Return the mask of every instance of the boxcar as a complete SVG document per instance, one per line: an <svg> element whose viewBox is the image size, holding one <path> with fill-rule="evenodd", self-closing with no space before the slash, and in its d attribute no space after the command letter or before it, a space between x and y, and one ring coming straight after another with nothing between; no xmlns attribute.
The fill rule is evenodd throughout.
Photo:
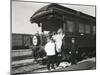
<svg viewBox="0 0 100 75"><path fill-rule="evenodd" d="M11 47L12 45L12 50L21 49L28 49L30 47L31 43L31 39L32 35L28 34L24 34L12 33L12 40Z"/></svg>

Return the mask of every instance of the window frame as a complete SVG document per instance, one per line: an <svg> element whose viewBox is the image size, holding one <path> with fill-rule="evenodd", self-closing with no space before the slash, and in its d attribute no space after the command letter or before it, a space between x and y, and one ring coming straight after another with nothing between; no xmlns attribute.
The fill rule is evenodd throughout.
<svg viewBox="0 0 100 75"><path fill-rule="evenodd" d="M78 23L78 32L81 33L85 33L85 24L83 23ZM84 25L83 26L81 29L82 29L84 30L80 30L80 26L80 25Z"/></svg>
<svg viewBox="0 0 100 75"><path fill-rule="evenodd" d="M91 26L89 24L85 24L85 33L87 34L91 34Z"/></svg>
<svg viewBox="0 0 100 75"><path fill-rule="evenodd" d="M92 27L92 34L96 34L96 27L94 24ZM93 28L94 26L95 28Z"/></svg>
<svg viewBox="0 0 100 75"><path fill-rule="evenodd" d="M75 22L73 20L66 20L65 24L66 24L66 30L67 32L73 33L75 29L74 28L75 27ZM70 25L68 24L69 21ZM71 26L70 25L71 25Z"/></svg>

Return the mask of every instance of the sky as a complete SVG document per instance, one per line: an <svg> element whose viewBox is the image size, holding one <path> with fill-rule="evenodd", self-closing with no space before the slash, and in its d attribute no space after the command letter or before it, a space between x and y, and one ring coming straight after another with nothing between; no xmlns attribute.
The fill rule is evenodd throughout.
<svg viewBox="0 0 100 75"><path fill-rule="evenodd" d="M49 4L50 3L42 3L28 2L24 2L12 1L12 33L16 33L27 34L34 34L38 31L40 31L40 29L37 24L33 23L31 25L30 21L30 17L38 10L42 7ZM88 6L76 5L60 4L63 6L76 10L87 14L95 17L95 7L93 6Z"/></svg>

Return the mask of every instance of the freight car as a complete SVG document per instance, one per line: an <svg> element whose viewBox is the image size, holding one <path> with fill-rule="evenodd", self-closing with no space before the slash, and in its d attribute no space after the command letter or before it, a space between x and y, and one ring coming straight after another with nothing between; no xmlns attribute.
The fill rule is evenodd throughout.
<svg viewBox="0 0 100 75"><path fill-rule="evenodd" d="M42 32L45 31L56 31L60 28L62 28L64 32L65 36L63 42L63 49L65 50L65 54L68 55L71 55L72 62L74 62L77 60L75 59L80 60L81 60L81 59L89 57L96 56L96 17L91 16L75 10L65 7L55 3L51 3L51 4L45 6L41 8L31 16L30 21L32 23L37 23L39 27L40 25L42 28ZM69 56L65 56L67 57Z"/></svg>
<svg viewBox="0 0 100 75"><path fill-rule="evenodd" d="M12 33L12 50L21 49L28 49L31 44L31 39L32 35L26 34L22 34Z"/></svg>
<svg viewBox="0 0 100 75"><path fill-rule="evenodd" d="M17 53L18 55L18 51L20 56L21 52L23 56L19 57L18 56L13 58L12 60L18 60L16 59L20 60L18 59L32 58L32 57L35 58L39 58L45 56L45 53L43 47L45 45L46 41L46 35L40 34L37 33L33 35L31 34L24 34L12 33L12 41L11 45L12 51L12 55L16 54ZM37 39L37 43L35 46L33 42L34 35ZM30 55L26 55L28 54L25 55L25 54L27 50L29 50L30 53L31 51Z"/></svg>

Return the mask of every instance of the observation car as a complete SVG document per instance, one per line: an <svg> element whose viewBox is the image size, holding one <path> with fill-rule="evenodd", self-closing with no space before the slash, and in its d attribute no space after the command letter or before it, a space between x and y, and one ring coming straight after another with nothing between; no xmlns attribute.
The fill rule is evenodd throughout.
<svg viewBox="0 0 100 75"><path fill-rule="evenodd" d="M78 60L84 59L84 58L96 56L96 17L91 16L81 12L65 7L59 4L53 3L50 4L45 6L41 8L37 11L31 16L30 21L32 23L36 23L42 28L42 32L47 31L56 31L60 28L62 28L64 32L65 36L63 40L63 48L65 52L66 57L68 60L68 55L71 56L72 62L74 62Z"/></svg>

